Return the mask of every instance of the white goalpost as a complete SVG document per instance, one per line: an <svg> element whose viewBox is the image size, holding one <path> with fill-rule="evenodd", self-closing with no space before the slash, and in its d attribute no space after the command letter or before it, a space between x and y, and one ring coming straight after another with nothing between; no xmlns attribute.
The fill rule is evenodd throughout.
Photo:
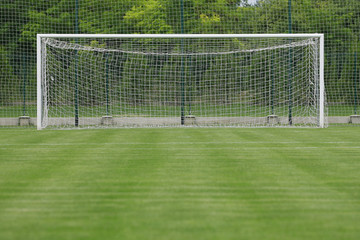
<svg viewBox="0 0 360 240"><path fill-rule="evenodd" d="M326 119L324 79L324 34L319 34L37 34L37 128L94 128L117 127L179 127L183 126L206 127L326 127Z"/></svg>

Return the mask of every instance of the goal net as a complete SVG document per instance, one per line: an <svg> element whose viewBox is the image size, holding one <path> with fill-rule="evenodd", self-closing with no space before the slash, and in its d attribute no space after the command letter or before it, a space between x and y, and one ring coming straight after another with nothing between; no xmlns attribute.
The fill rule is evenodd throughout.
<svg viewBox="0 0 360 240"><path fill-rule="evenodd" d="M38 37L38 112L37 121L38 129L47 128L157 127L196 126L203 127L219 126L230 127L326 127L323 73L323 35L319 34L199 35L62 35L40 35Z"/></svg>

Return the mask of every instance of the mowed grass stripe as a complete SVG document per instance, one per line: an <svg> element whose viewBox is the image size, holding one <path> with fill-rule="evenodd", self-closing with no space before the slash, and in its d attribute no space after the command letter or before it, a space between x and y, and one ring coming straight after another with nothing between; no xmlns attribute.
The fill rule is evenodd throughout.
<svg viewBox="0 0 360 240"><path fill-rule="evenodd" d="M62 131L7 130L2 132L3 138L0 143L0 239L7 239L161 239L236 239L240 237L250 239L359 239L360 206L359 147L357 140L360 130L353 128L332 128L325 129L134 129Z"/></svg>

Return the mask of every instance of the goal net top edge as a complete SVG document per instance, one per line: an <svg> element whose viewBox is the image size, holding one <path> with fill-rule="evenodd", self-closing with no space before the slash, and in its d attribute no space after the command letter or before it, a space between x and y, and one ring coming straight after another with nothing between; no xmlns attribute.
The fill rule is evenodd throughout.
<svg viewBox="0 0 360 240"><path fill-rule="evenodd" d="M110 49L87 46L84 46L80 44L68 43L65 47L63 41L53 38L43 38L46 39L46 44L54 48L60 49L81 50L87 51L106 52L113 52L133 54L148 55L153 55L184 56L188 56L211 55L223 55L241 53L251 53L264 51L269 50L283 49L287 48L296 47L306 46L316 44L312 40L313 38L306 39L299 42L293 42L285 44L274 46L263 47L252 49L235 49L231 51L224 51L213 53L215 52L197 52L193 53L185 52L178 53L162 52L151 52L153 51L148 52L139 50L137 51L132 51L121 49Z"/></svg>

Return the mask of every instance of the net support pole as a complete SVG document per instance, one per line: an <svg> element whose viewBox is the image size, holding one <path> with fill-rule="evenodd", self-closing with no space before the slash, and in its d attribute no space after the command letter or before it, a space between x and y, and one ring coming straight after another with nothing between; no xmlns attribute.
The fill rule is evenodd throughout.
<svg viewBox="0 0 360 240"><path fill-rule="evenodd" d="M354 78L353 76L354 80L353 79L354 83L354 114L357 115L357 108L358 102L357 97L358 99L357 86L357 53L355 50L354 55Z"/></svg>
<svg viewBox="0 0 360 240"><path fill-rule="evenodd" d="M192 81L192 76L195 74L195 71L193 75L193 71L192 73L193 68L192 59L190 55L188 60L189 64L189 71L190 71L188 87L189 88L188 93L189 93L188 96L189 94L188 101L188 108L189 106L188 113L190 115L192 115L191 102L192 104L192 88L193 90L192 86L193 82Z"/></svg>
<svg viewBox="0 0 360 240"><path fill-rule="evenodd" d="M78 34L79 32L79 0L75 0L75 33Z"/></svg>
<svg viewBox="0 0 360 240"><path fill-rule="evenodd" d="M275 81L274 77L275 79L274 72L274 54L272 51L271 58L271 74L270 72L271 78L271 115L274 115L275 113L274 108L274 104L275 88Z"/></svg>
<svg viewBox="0 0 360 240"><path fill-rule="evenodd" d="M78 52L76 49L75 56L75 84L74 82L75 88L75 102L74 100L75 108L75 127L78 127L79 123L79 104L78 97L79 93L78 86Z"/></svg>
<svg viewBox="0 0 360 240"><path fill-rule="evenodd" d="M78 93L78 52L76 49L75 56L75 117L75 126L78 127L79 123L79 112ZM79 8L79 4L78 0L75 0L75 33L78 34L79 32L79 23L78 18ZM76 41L77 43L77 40Z"/></svg>
<svg viewBox="0 0 360 240"><path fill-rule="evenodd" d="M182 54L181 59L181 79L181 125L184 125L185 123L185 71L184 58L185 58ZM181 39L181 50L183 53L183 39Z"/></svg>
<svg viewBox="0 0 360 240"><path fill-rule="evenodd" d="M185 79L184 70L185 72L184 59L185 61L183 54L181 57L181 93L182 97L181 104L181 125L184 125L185 123ZM181 0L181 34L185 33L184 32L184 0ZM181 39L181 53L185 52L184 51L184 39Z"/></svg>
<svg viewBox="0 0 360 240"><path fill-rule="evenodd" d="M293 53L291 48L290 47L289 54L289 61L288 65L289 69L288 83L289 99L289 112L288 119L290 127L293 123L292 114L292 93L293 89L292 88L293 74L292 70L293 62L292 64ZM292 13L291 4L292 4L291 0L288 0L288 30L290 35L292 32ZM290 40L289 42L291 43L292 41Z"/></svg>
<svg viewBox="0 0 360 240"><path fill-rule="evenodd" d="M25 116L26 116L26 94L27 78L27 63L25 54L23 54L22 59L23 57L22 62L23 78L23 111L22 115Z"/></svg>
<svg viewBox="0 0 360 240"><path fill-rule="evenodd" d="M108 54L105 54L105 58L106 58L105 62L105 66L106 84L105 82L106 86L105 86L106 88L106 116L109 116L109 67L108 58Z"/></svg>
<svg viewBox="0 0 360 240"><path fill-rule="evenodd" d="M293 91L292 87L293 83L293 74L292 70L293 62L292 64L293 54L292 49L289 49L288 64L288 100L289 104L288 109L288 119L289 125L292 125L293 123L292 114L292 110L293 98L292 100Z"/></svg>
<svg viewBox="0 0 360 240"><path fill-rule="evenodd" d="M291 35L292 31L292 1L290 0L288 0L288 30L290 31L288 31Z"/></svg>

